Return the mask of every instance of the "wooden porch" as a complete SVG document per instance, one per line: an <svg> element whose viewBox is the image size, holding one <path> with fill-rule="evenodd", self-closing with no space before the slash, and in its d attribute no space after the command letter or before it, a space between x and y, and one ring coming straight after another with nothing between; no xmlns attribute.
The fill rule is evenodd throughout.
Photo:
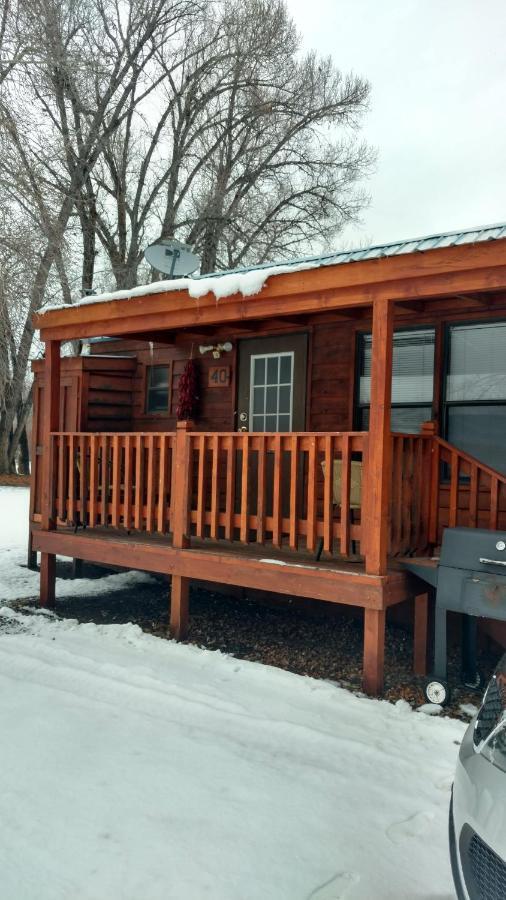
<svg viewBox="0 0 506 900"><path fill-rule="evenodd" d="M42 531L40 509L33 508L33 549L43 552L41 602L54 604L54 580L51 568L43 561L56 553L99 563L143 569L172 575L171 631L178 640L185 637L188 624L188 586L191 578L364 608L364 685L371 694L382 690L385 616L388 607L416 594L415 586L398 561L404 556L430 555L447 524L497 528L506 518L506 478L452 447L427 429L422 435L393 434L387 529L388 565L385 573L372 572L376 552L368 507L370 500L369 436L367 432L324 433L205 433L193 431L189 423L181 423L175 433L51 433L50 453L53 467L48 509L55 529ZM423 675L426 661L427 596L421 595L415 600L415 672ZM360 471L359 491L354 483Z"/></svg>

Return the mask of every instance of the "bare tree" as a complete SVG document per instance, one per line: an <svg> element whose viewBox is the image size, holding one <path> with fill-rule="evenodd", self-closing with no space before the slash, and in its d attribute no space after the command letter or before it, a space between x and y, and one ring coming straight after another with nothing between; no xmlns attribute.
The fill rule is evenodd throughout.
<svg viewBox="0 0 506 900"><path fill-rule="evenodd" d="M187 0L132 0L128 3L118 3L113 0L25 0L17 12L16 31L26 36L38 52L20 60L16 68L16 84L11 78L13 68L4 80L0 106L0 123L3 128L2 139L7 152L0 163L4 184L11 192L15 203L28 194L45 238L27 284L27 301L11 375L0 418L0 467L5 466L6 450L14 430L18 408L22 399L33 335L31 316L43 303L51 271L61 257L67 227L75 211L79 215L85 248L91 255L85 226L92 215L89 194L90 175L107 142L127 118L132 92L136 91L137 103L144 103L157 86L163 74L156 61L160 48L168 46L177 34L182 20L195 12L196 6ZM20 193L14 173L18 173L24 183ZM83 281L91 282L92 272L83 274Z"/></svg>
<svg viewBox="0 0 506 900"><path fill-rule="evenodd" d="M202 271L289 256L332 241L344 223L358 216L367 198L358 186L371 165L372 153L355 137L367 104L369 85L360 78L342 75L329 60L310 54L301 58L298 34L282 0L234 0L201 14L184 35L179 52L159 58L166 74L157 93L157 113L145 121L133 106L123 127L114 134L92 176L95 187L98 235L120 289L136 285L143 245L155 237L180 237L195 246L202 256Z"/></svg>

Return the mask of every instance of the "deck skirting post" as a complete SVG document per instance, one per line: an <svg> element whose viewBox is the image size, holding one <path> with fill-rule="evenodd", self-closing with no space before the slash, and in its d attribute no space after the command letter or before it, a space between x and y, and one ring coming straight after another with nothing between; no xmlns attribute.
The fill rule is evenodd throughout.
<svg viewBox="0 0 506 900"><path fill-rule="evenodd" d="M173 574L171 580L170 621L170 634L175 640L180 641L185 640L188 634L189 614L189 586L190 580L186 577Z"/></svg>
<svg viewBox="0 0 506 900"><path fill-rule="evenodd" d="M40 565L40 606L44 608L52 608L55 604L55 580L56 556L52 554L41 552Z"/></svg>
<svg viewBox="0 0 506 900"><path fill-rule="evenodd" d="M60 340L48 340L45 344L44 387L42 417L42 442L43 446L42 471L41 528L46 531L54 530L56 526L55 503L56 457L56 445L51 433L58 431L59 425L60 390ZM55 580L56 558L54 554L41 553L40 576L40 606L53 606L55 601Z"/></svg>
<svg viewBox="0 0 506 900"><path fill-rule="evenodd" d="M387 571L387 559L389 543L389 510L392 470L391 399L393 341L393 303L387 299L378 299L373 302L372 358L371 367L370 414L367 466L367 493L366 524L367 530L365 543L366 549L366 570L367 574L384 575Z"/></svg>
<svg viewBox="0 0 506 900"><path fill-rule="evenodd" d="M386 611L376 609L364 608L364 637L363 660L363 690L370 695L378 695L383 691L384 668L385 629Z"/></svg>

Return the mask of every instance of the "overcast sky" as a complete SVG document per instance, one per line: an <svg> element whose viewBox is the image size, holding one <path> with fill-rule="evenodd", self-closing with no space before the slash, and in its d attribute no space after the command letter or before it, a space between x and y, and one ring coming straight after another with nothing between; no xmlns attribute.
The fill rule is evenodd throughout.
<svg viewBox="0 0 506 900"><path fill-rule="evenodd" d="M372 198L359 229L348 230L339 245L393 240L506 220L506 0L286 0L307 47L332 56L339 69L354 71L372 82L371 107L363 128L363 136L378 149L378 163L367 187Z"/></svg>

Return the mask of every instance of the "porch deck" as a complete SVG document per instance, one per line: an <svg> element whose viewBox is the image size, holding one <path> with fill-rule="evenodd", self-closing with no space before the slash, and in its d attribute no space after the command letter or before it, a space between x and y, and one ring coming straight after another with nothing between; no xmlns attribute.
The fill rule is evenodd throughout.
<svg viewBox="0 0 506 900"><path fill-rule="evenodd" d="M364 608L364 687L373 694L382 686L385 618L387 607L417 595L417 585L401 567L402 556L430 556L445 525L467 524L499 527L506 514L506 478L462 453L429 432L419 435L393 435L388 544L390 553L386 570L379 574L367 563L376 535L368 519L369 462L367 433L196 433L184 422L175 433L51 433L52 485L49 507L54 529L42 529L34 490L32 548L49 560L54 554L171 575L171 631L176 638L184 639L188 625L188 587L190 578ZM426 660L427 595L421 594L415 604L415 672L423 674ZM42 571L42 603L54 602L53 573L46 567Z"/></svg>

